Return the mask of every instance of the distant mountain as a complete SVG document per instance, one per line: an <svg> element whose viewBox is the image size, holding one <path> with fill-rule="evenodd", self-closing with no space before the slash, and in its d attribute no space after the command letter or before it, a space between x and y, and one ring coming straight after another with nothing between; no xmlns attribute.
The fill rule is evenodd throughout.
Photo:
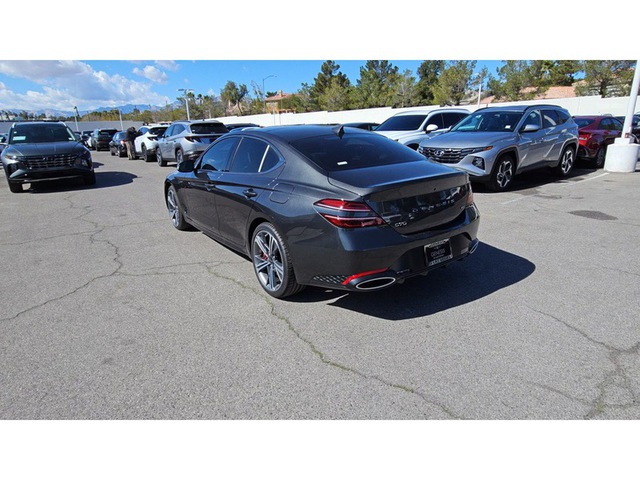
<svg viewBox="0 0 640 480"><path fill-rule="evenodd" d="M144 105L140 104L134 105L133 103L115 107L101 107L90 110L79 110L80 116L93 112L99 112L110 111L114 109L119 109L124 114L132 113L136 108L140 111L148 110L155 111L165 108L164 106ZM41 109L35 111L31 110L27 110L28 113L33 114L37 116L43 114L47 117L58 117L62 116L67 117L71 117L75 114L74 110ZM24 110L8 109L6 111L15 115L19 115ZM4 118L0 119L0 120L4 120Z"/></svg>

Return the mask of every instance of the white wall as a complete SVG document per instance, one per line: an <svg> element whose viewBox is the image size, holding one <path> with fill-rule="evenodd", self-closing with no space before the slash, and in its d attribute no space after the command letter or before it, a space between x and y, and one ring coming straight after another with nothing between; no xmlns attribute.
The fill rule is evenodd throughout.
<svg viewBox="0 0 640 480"><path fill-rule="evenodd" d="M215 119L225 123L255 123L262 126L305 124L320 123L318 124L356 122L356 121L380 123L399 112L413 110L430 110L441 107L437 106L427 106L423 107L395 108L389 107L333 112L326 111L295 114L291 113L281 114L267 114L240 116L219 117ZM603 98L596 96L576 97L571 98L498 103L493 103L492 106L503 106L525 104L549 104L558 105L568 110L571 115L597 115L601 114L626 115L629 97ZM473 111L478 108L476 104L458 107ZM634 112L640 111L640 98L638 98ZM485 107L485 103L480 106Z"/></svg>

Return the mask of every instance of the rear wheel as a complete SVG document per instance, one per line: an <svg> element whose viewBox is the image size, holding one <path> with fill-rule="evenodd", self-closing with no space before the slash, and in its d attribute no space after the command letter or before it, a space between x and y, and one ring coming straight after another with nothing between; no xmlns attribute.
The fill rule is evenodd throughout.
<svg viewBox="0 0 640 480"><path fill-rule="evenodd" d="M594 166L598 169L604 167L605 160L606 156L606 147L604 147L606 146L600 147L593 161Z"/></svg>
<svg viewBox="0 0 640 480"><path fill-rule="evenodd" d="M293 265L287 248L280 234L272 224L264 223L259 225L253 233L251 254L255 273L262 288L270 295L276 298L283 298L297 293L304 289L304 286L297 283L293 269Z"/></svg>
<svg viewBox="0 0 640 480"><path fill-rule="evenodd" d="M151 155L148 151L145 145L143 143L142 148L142 157L145 163L146 162L150 162L152 159Z"/></svg>
<svg viewBox="0 0 640 480"><path fill-rule="evenodd" d="M566 147L563 151L561 155L560 160L557 166L553 168L555 174L560 177L564 177L568 176L574 165L575 161L575 152L573 147Z"/></svg>
<svg viewBox="0 0 640 480"><path fill-rule="evenodd" d="M178 149L175 154L177 165L178 166L182 163L183 159L183 153L181 149Z"/></svg>
<svg viewBox="0 0 640 480"><path fill-rule="evenodd" d="M515 172L515 162L512 156L508 155L504 155L498 159L488 184L489 188L495 191L505 191L511 185Z"/></svg>
<svg viewBox="0 0 640 480"><path fill-rule="evenodd" d="M184 219L182 208L179 201L176 190L172 184L168 189L166 198L167 208L170 215L171 221L174 227L179 230L186 230L190 228L190 226Z"/></svg>

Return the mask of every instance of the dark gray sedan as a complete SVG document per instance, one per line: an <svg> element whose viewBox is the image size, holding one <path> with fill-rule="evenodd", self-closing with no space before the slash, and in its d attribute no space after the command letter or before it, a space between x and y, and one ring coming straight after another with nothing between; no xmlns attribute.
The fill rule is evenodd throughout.
<svg viewBox="0 0 640 480"><path fill-rule="evenodd" d="M476 249L479 218L467 174L442 165L425 161L421 155L383 136L353 128L317 126L273 127L232 132L217 140L196 161L184 160L176 171L167 177L164 190L166 203L173 225L178 229L197 228L221 243L251 258L259 283L268 294L280 298L297 293L306 285L357 291L376 291L466 257Z"/></svg>

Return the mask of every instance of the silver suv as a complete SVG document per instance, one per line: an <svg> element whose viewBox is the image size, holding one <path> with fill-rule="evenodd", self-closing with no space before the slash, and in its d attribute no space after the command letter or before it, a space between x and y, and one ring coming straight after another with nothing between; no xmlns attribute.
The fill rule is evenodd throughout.
<svg viewBox="0 0 640 480"><path fill-rule="evenodd" d="M429 159L441 163L466 171L473 182L484 183L493 190L502 191L509 188L515 175L525 171L546 167L550 167L557 175L563 177L568 175L574 165L578 144L578 127L567 110L555 105L521 105L519 106L490 107L476 111L458 124L449 132L421 142L417 151Z"/></svg>
<svg viewBox="0 0 640 480"><path fill-rule="evenodd" d="M222 122L215 121L178 121L172 123L163 134L157 138L158 144L156 152L156 157L157 161L160 166L165 166L168 161L175 161L178 165L185 159L194 159L200 155L206 148L218 138L229 131Z"/></svg>
<svg viewBox="0 0 640 480"><path fill-rule="evenodd" d="M402 144L408 146L414 150L418 148L419 142L427 138L430 138L444 132L470 114L468 110L459 108L441 108L443 109L423 110L416 110L401 112L387 119L375 129L375 132L397 141Z"/></svg>

